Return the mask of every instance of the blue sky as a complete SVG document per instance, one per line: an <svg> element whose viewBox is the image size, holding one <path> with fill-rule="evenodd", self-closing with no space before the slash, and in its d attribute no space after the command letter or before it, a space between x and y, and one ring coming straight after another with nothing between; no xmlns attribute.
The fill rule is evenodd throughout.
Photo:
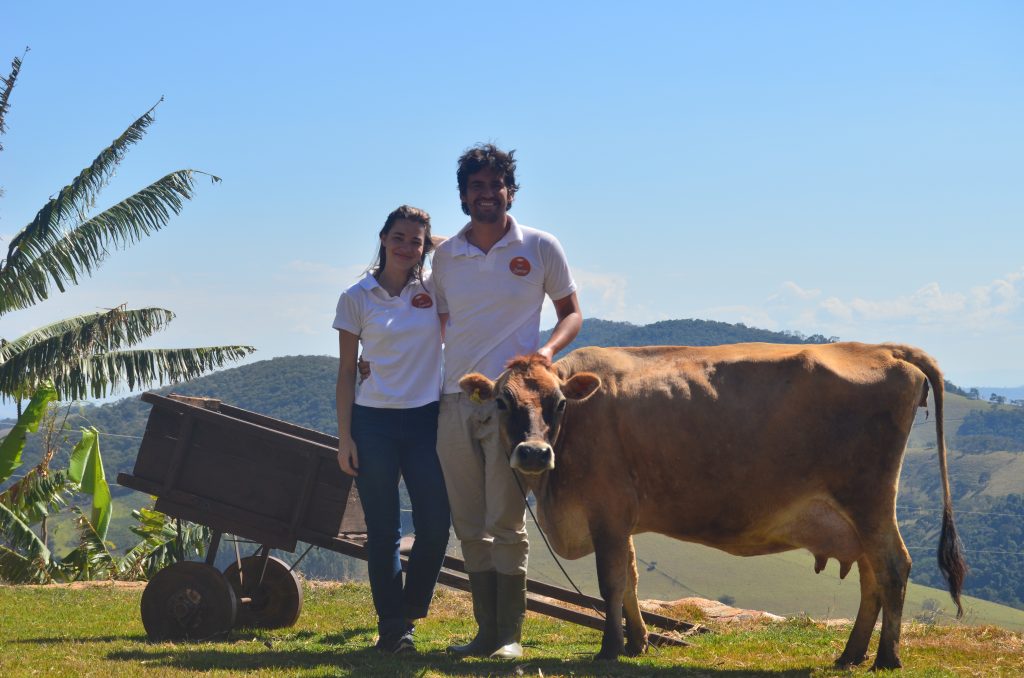
<svg viewBox="0 0 1024 678"><path fill-rule="evenodd" d="M455 158L471 144L487 140L518 151L521 190L513 210L519 221L557 234L577 277L585 316L644 323L673 318L703 318L866 341L897 341L918 345L935 355L952 381L967 386L1024 385L1024 125L1024 5L1016 2L866 2L416 3L82 3L41 1L7 6L0 29L3 63L31 47L14 93L0 165L0 235L9 239L116 134L163 96L152 131L128 156L100 201L104 207L176 168L193 167L224 177L221 185L206 185L166 230L109 260L92 279L65 295L0 319L0 336L10 338L55 318L121 304L170 307L179 317L150 346L250 343L260 348L255 358L336 352L336 335L330 327L337 294L367 266L375 250L375 233L389 210L405 202L429 210L437 232L452 233L463 225L455 184Z"/></svg>

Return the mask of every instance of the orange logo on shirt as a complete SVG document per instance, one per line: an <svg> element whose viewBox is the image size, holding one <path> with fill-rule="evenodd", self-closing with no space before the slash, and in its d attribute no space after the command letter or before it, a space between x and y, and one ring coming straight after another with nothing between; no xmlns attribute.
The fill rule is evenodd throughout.
<svg viewBox="0 0 1024 678"><path fill-rule="evenodd" d="M411 303L412 307L423 309L430 308L433 306L433 302L430 296L426 293L419 293L412 298Z"/></svg>
<svg viewBox="0 0 1024 678"><path fill-rule="evenodd" d="M532 268L530 263L525 257L514 257L509 264L509 270L515 275L522 277L528 275Z"/></svg>

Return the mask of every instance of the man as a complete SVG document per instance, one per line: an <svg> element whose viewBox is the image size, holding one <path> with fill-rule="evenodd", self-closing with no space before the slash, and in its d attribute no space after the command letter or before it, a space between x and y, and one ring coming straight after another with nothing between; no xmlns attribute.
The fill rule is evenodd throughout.
<svg viewBox="0 0 1024 678"><path fill-rule="evenodd" d="M458 388L459 378L474 371L495 379L512 357L536 352L549 360L576 337L583 322L574 284L560 243L550 234L521 225L508 213L516 193L514 150L506 153L489 144L472 147L460 157L457 176L462 208L471 220L459 233L438 247L434 256L432 279L445 336L445 376L440 407L437 448L447 487L456 536L460 539L472 590L474 615L480 630L469 643L448 648L453 654L513 658L522 657L521 634L526 605L527 536L525 526L525 500L500 443L494 402L475 403ZM541 309L545 294L552 299L558 320L548 341L538 348Z"/></svg>

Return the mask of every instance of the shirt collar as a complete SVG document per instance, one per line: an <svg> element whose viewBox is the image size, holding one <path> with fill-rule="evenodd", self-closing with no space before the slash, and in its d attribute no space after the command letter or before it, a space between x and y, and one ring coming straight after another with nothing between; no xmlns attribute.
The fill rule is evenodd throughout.
<svg viewBox="0 0 1024 678"><path fill-rule="evenodd" d="M371 272L367 272L363 278L359 281L358 285L371 293L375 294L385 300L401 298L406 296L406 292L411 287L419 285L419 279L412 277L397 297L391 297L389 293L382 287Z"/></svg>
<svg viewBox="0 0 1024 678"><path fill-rule="evenodd" d="M523 232L521 227L515 219L508 213L506 217L509 225L509 229L497 243L491 249L499 248L513 244L523 242ZM483 252L471 244L466 236L471 227L471 222L468 222L456 235L458 246L455 255L474 256L482 256Z"/></svg>

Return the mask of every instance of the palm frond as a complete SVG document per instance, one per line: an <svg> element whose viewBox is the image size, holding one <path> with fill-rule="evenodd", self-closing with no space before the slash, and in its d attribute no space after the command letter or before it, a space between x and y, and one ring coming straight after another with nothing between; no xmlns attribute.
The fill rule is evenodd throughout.
<svg viewBox="0 0 1024 678"><path fill-rule="evenodd" d="M107 311L83 314L39 328L3 345L0 349L0 395L11 396L31 390L42 381L52 380L62 397L67 397L69 392L60 385L80 380L79 373L90 370L90 363L96 355L135 345L165 327L175 316L171 311L159 308L127 309L120 307ZM71 396L73 400L83 396Z"/></svg>
<svg viewBox="0 0 1024 678"><path fill-rule="evenodd" d="M191 169L172 172L115 205L69 229L54 229L49 238L36 240L31 247L15 243L27 230L18 235L12 243L8 259L0 265L0 315L15 310L26 308L48 297L52 284L62 292L70 285L77 284L82 273L89 275L99 266L112 249L122 249L163 228L172 216L180 212L185 202L194 196L195 182L194 175L203 173ZM218 177L208 175L214 181L221 181Z"/></svg>
<svg viewBox="0 0 1024 678"><path fill-rule="evenodd" d="M37 560L48 563L51 559L51 555L47 546L17 514L5 505L0 504L0 535L11 548L30 560Z"/></svg>
<svg viewBox="0 0 1024 678"><path fill-rule="evenodd" d="M134 580L151 578L157 571L168 565L179 561L181 553L186 559L204 556L210 536L209 528L185 521L181 525L181 542L178 541L178 532L172 520L162 513L151 509L144 508L132 511L133 517L140 523L130 529L144 539L128 551L118 564L118 578Z"/></svg>
<svg viewBox="0 0 1024 678"><path fill-rule="evenodd" d="M33 525L53 511L58 511L66 505L68 495L73 484L64 471L53 471L45 472L38 466L0 494L0 503L12 510L26 524Z"/></svg>
<svg viewBox="0 0 1024 678"><path fill-rule="evenodd" d="M0 582L15 584L40 584L49 583L54 580L49 570L51 563L37 559L29 558L5 546L0 543Z"/></svg>
<svg viewBox="0 0 1024 678"><path fill-rule="evenodd" d="M36 257L60 239L62 223L70 217L83 214L94 206L96 196L109 180L131 146L141 140L147 129L155 120L153 112L162 99L127 127L108 147L104 148L88 167L84 168L69 185L65 186L39 210L35 218L11 241L8 252L8 263L20 256Z"/></svg>
<svg viewBox="0 0 1024 678"><path fill-rule="evenodd" d="M12 61L10 74L5 78L0 78L2 85L0 88L0 137L7 132L5 118L10 106L9 102L10 96L18 76L22 63L22 58L15 57ZM0 151L3 151L3 146L0 142ZM26 48L24 56L29 50Z"/></svg>
<svg viewBox="0 0 1024 678"><path fill-rule="evenodd" d="M71 575L78 580L112 579L117 572L117 564L106 543L89 520L77 506L71 509L77 514L76 527L79 533L79 544L61 560L61 570Z"/></svg>
<svg viewBox="0 0 1024 678"><path fill-rule="evenodd" d="M145 349L110 352L94 357L85 371L75 374L71 374L67 380L55 382L57 390L75 399L96 398L106 397L114 386L124 385L130 390L162 384L189 380L251 354L256 348L249 346L217 346L213 347L169 349Z"/></svg>

